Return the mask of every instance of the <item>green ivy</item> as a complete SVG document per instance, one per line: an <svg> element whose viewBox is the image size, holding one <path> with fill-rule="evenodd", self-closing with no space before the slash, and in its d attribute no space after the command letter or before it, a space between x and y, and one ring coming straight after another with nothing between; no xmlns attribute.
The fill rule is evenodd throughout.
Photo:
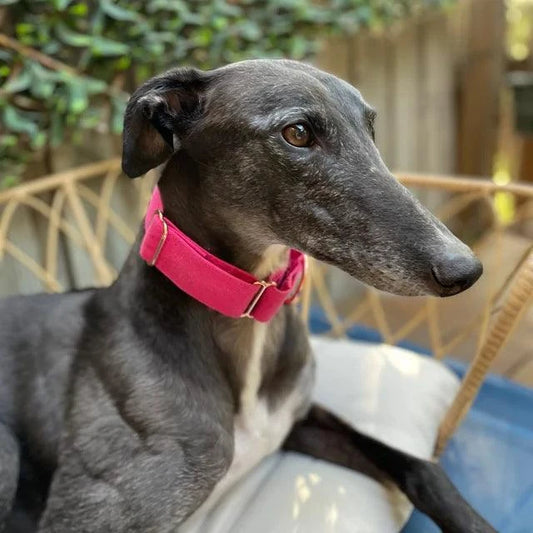
<svg viewBox="0 0 533 533"><path fill-rule="evenodd" d="M17 52L11 47L0 48L0 187L14 184L30 157L44 147L55 146L67 139L73 129L95 129L120 134L122 125L122 116L129 92L146 78L172 66L187 65L210 68L247 58L264 57L288 57L307 60L316 52L320 35L354 32L363 27L380 26L418 10L442 4L447 0L331 0L327 2L298 0L0 0L9 36L24 45L66 65L71 69L56 69L30 54Z"/></svg>

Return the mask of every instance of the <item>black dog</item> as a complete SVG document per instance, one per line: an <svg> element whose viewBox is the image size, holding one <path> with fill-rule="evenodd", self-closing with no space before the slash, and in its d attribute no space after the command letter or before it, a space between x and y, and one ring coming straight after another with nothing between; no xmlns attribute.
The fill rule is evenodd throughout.
<svg viewBox="0 0 533 533"><path fill-rule="evenodd" d="M447 532L493 531L458 494L438 465L411 457L360 434L309 402L314 368L306 331L294 309L285 305L267 324L246 318L229 318L194 300L138 256L143 230L116 282L107 289L6 299L0 305L0 522L10 531L56 532L172 532L200 507L207 509L226 488L286 440L285 446L396 482L418 508L427 513ZM470 287L481 274L481 265L468 249L428 212L389 174L373 142L373 112L353 87L326 73L294 61L247 61L209 72L180 68L148 81L132 96L125 115L123 169L132 178L159 166L159 184L166 217L203 248L263 280L287 264L288 247L299 249L381 289L401 294L450 296Z"/></svg>

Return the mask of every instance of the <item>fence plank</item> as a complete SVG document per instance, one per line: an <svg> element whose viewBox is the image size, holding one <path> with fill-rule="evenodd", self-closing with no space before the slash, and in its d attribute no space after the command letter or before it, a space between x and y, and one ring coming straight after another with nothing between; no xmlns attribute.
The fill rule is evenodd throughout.
<svg viewBox="0 0 533 533"><path fill-rule="evenodd" d="M421 35L420 43L421 51L421 64L423 89L422 104L422 125L421 138L427 140L419 169L428 172L453 173L455 164L454 157L455 106L454 99L454 64L452 52L449 46L450 33L446 17L440 16L420 25Z"/></svg>
<svg viewBox="0 0 533 533"><path fill-rule="evenodd" d="M461 11L466 18L466 44L462 59L459 80L460 86L458 156L458 172L465 174L479 174L488 175L492 174L494 153L496 148L500 95L503 71L503 34L505 26L505 12L503 0L468 0Z"/></svg>
<svg viewBox="0 0 533 533"><path fill-rule="evenodd" d="M350 81L349 61L350 47L350 39L333 38L333 36L325 41L315 60L317 66L345 80Z"/></svg>
<svg viewBox="0 0 533 533"><path fill-rule="evenodd" d="M390 94L394 86L390 70L390 46L388 40L385 36L364 34L354 39L352 61L357 62L352 69L355 77L354 83L361 92L366 101L376 109L378 113L376 121L376 142L386 164L392 165L394 141L391 134L392 115L388 111L390 104Z"/></svg>
<svg viewBox="0 0 533 533"><path fill-rule="evenodd" d="M454 9L404 21L379 34L365 31L346 41L330 40L324 48L319 59L320 66L354 83L370 103L378 108L377 143L387 164L394 169L413 171L448 173L458 172L473 175L490 175L496 146L500 90L503 64L504 0L462 0Z"/></svg>
<svg viewBox="0 0 533 533"><path fill-rule="evenodd" d="M395 82L393 108L387 112L392 112L394 116L394 133L396 141L394 148L394 154L393 163L394 167L401 170L412 169L420 170L419 163L419 140L420 118L419 114L420 92L420 86L419 82L420 74L418 54L417 27L410 24L402 27L394 37L394 62L393 67Z"/></svg>

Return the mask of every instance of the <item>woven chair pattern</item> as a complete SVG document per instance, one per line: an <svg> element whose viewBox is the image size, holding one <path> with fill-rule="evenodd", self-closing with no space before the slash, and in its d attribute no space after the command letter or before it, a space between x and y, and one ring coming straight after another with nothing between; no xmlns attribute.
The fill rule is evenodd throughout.
<svg viewBox="0 0 533 533"><path fill-rule="evenodd" d="M467 342L473 361L458 393L441 426L435 454L440 453L470 407L490 366L509 338L521 317L531 304L533 291L533 247L529 246L522 256L504 278L498 275L506 259L498 248L509 228L497 214L497 204L503 202L513 206L513 226L533 223L533 187L515 183L499 186L488 180L411 174L400 174L399 179L432 204L438 201L434 212L445 222L462 222L474 207L489 216L476 234L467 239L477 253L490 250L489 263L484 259L487 282L483 294L476 297L481 304L467 312L467 318L451 330L445 327L450 314L447 301L434 298L405 299L388 295L354 281L348 282L331 268L313 261L302 293L301 304L302 315L307 321L312 305L320 305L330 326L326 334L337 337L344 336L354 324L363 324L379 332L384 342L394 344L417 337L438 359L453 352ZM82 285L106 286L115 278L124 254L114 260L110 257L121 241L124 250L133 242L154 182L153 178L129 182L122 177L119 159L112 159L52 175L0 192L0 268L7 261L28 272L39 282L43 290L55 292L79 287L70 277L61 274L61 265L79 256L91 266L91 276ZM17 234L17 217L23 212L31 215L40 247ZM121 213L117 201L125 188L133 194ZM66 270L77 269L75 260Z"/></svg>

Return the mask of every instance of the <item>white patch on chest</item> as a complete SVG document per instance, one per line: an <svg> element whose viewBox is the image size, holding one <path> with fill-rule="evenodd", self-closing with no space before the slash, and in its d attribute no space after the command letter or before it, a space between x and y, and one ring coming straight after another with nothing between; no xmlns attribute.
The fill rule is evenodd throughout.
<svg viewBox="0 0 533 533"><path fill-rule="evenodd" d="M305 399L302 395L302 391L295 389L282 405L275 412L269 412L268 406L265 400L257 401L253 412L247 413L246 418L240 414L235 418L234 429L234 457L229 469L226 474L218 483L208 498L179 529L179 533L192 533L196 532L207 515L223 495L237 482L251 470L260 463L260 461L278 449L288 434L294 422L294 413Z"/></svg>
<svg viewBox="0 0 533 533"><path fill-rule="evenodd" d="M303 401L301 391L295 390L286 400L280 408L270 413L266 401L262 400L257 403L252 416L249 421L245 421L240 415L235 419L235 448L233 461L223 481L231 485L252 469L264 458L278 449L288 434L294 422L295 412Z"/></svg>
<svg viewBox="0 0 533 533"><path fill-rule="evenodd" d="M217 484L208 498L179 529L180 533L195 533L206 516L218 501L231 487L265 458L279 448L289 432L295 420L295 416L310 399L312 383L312 367L311 363L302 368L302 372L293 389L276 410L271 411L265 399L260 399L258 395L261 382L261 368L263 351L267 329L264 324L254 323L254 333L245 374L245 378L240 397L240 410L234 420L234 453L233 460L226 474Z"/></svg>
<svg viewBox="0 0 533 533"><path fill-rule="evenodd" d="M232 463L226 475L219 484L224 484L229 487L259 463L262 459L278 449L293 425L296 411L307 400L305 386L301 388L299 379L295 387L275 411L271 411L266 400L258 398L262 375L261 369L263 352L267 330L267 325L255 322L254 327L254 334L244 382L240 397L240 410L234 421L234 455Z"/></svg>

